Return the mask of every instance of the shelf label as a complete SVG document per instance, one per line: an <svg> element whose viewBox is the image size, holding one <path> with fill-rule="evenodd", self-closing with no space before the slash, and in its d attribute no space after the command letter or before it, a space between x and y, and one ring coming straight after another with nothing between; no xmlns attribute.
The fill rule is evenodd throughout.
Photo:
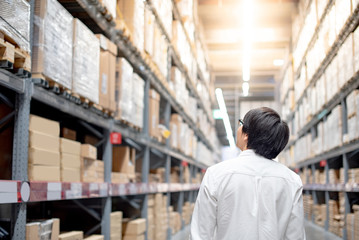
<svg viewBox="0 0 359 240"><path fill-rule="evenodd" d="M110 135L110 140L111 144L121 144L122 142L122 138L121 133L113 132Z"/></svg>
<svg viewBox="0 0 359 240"><path fill-rule="evenodd" d="M54 191L48 191L47 194L47 200L61 200L61 190L60 192Z"/></svg>
<svg viewBox="0 0 359 240"><path fill-rule="evenodd" d="M182 165L183 167L187 167L188 166L188 162L184 161L182 161Z"/></svg>
<svg viewBox="0 0 359 240"><path fill-rule="evenodd" d="M0 195L0 203L17 203L18 201L18 197L16 192L1 192Z"/></svg>
<svg viewBox="0 0 359 240"><path fill-rule="evenodd" d="M320 167L325 167L326 165L326 160L321 160L320 163Z"/></svg>
<svg viewBox="0 0 359 240"><path fill-rule="evenodd" d="M60 191L60 193L62 188L61 183L49 182L47 186L47 191Z"/></svg>
<svg viewBox="0 0 359 240"><path fill-rule="evenodd" d="M0 193L8 192L7 193L13 192L17 192L17 182L15 181L0 181Z"/></svg>

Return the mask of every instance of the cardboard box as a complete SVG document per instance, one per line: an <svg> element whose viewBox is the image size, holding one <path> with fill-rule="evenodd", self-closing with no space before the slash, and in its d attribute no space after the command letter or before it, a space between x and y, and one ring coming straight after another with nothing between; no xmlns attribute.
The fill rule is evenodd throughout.
<svg viewBox="0 0 359 240"><path fill-rule="evenodd" d="M114 172L118 172L130 174L135 174L135 150L127 146L113 146L113 150L112 171Z"/></svg>
<svg viewBox="0 0 359 240"><path fill-rule="evenodd" d="M61 181L64 182L80 182L81 180L80 169L78 168L61 168Z"/></svg>
<svg viewBox="0 0 359 240"><path fill-rule="evenodd" d="M32 240L49 239L48 236L51 235L51 240L57 240L59 235L59 230L60 220L57 218L53 218L53 219L40 222L36 222L28 223L26 225L26 240Z"/></svg>
<svg viewBox="0 0 359 240"><path fill-rule="evenodd" d="M83 232L81 231L70 231L72 232L63 233L59 235L59 240L83 240Z"/></svg>
<svg viewBox="0 0 359 240"><path fill-rule="evenodd" d="M109 90L110 92L109 83L109 73L110 75L109 68L109 57L110 53L101 49L100 56L100 71L99 80L100 78L99 85L99 104L106 109L110 108L109 107Z"/></svg>
<svg viewBox="0 0 359 240"><path fill-rule="evenodd" d="M28 169L28 176L30 181L60 181L60 167L50 166L37 165L33 165L29 164Z"/></svg>
<svg viewBox="0 0 359 240"><path fill-rule="evenodd" d="M53 218L52 231L51 236L51 240L57 240L59 239L60 229L60 219L56 218Z"/></svg>
<svg viewBox="0 0 359 240"><path fill-rule="evenodd" d="M63 127L61 130L61 135L59 135L63 138L65 138L71 140L76 141L76 131L72 130L68 128Z"/></svg>
<svg viewBox="0 0 359 240"><path fill-rule="evenodd" d="M110 110L114 112L116 111L116 56L117 54L114 55L110 54L109 57L109 79L108 77L109 85L109 110ZM117 51L117 48L116 49Z"/></svg>
<svg viewBox="0 0 359 240"><path fill-rule="evenodd" d="M130 221L128 221L130 220L125 218L124 220L123 218L122 230L123 228L124 235L138 235L143 234L146 230L146 219L142 218L140 218Z"/></svg>
<svg viewBox="0 0 359 240"><path fill-rule="evenodd" d="M124 173L112 172L111 175L111 182L113 183L122 184L129 183L129 179L126 173Z"/></svg>
<svg viewBox="0 0 359 240"><path fill-rule="evenodd" d="M60 152L62 153L66 153L80 156L81 152L81 143L76 141L71 140L64 138L60 138Z"/></svg>
<svg viewBox="0 0 359 240"><path fill-rule="evenodd" d="M35 165L40 165L55 166L60 167L60 153L58 152L53 152L41 149L31 148L29 148L28 153L28 162Z"/></svg>
<svg viewBox="0 0 359 240"><path fill-rule="evenodd" d="M104 240L104 236L102 235L92 235L86 238L83 239L85 240Z"/></svg>
<svg viewBox="0 0 359 240"><path fill-rule="evenodd" d="M139 235L124 235L123 240L145 240L145 235L143 234Z"/></svg>
<svg viewBox="0 0 359 240"><path fill-rule="evenodd" d="M36 222L32 223L27 223L26 226L26 240L40 240L39 232L40 224L39 222Z"/></svg>
<svg viewBox="0 0 359 240"><path fill-rule="evenodd" d="M29 134L29 147L32 148L40 149L55 152L59 152L60 142L58 137L47 135L44 134L39 132L30 131Z"/></svg>
<svg viewBox="0 0 359 240"><path fill-rule="evenodd" d="M154 137L160 137L160 132L158 127L159 123L159 114L160 100L160 96L155 90L151 89L150 91L149 108L149 134Z"/></svg>
<svg viewBox="0 0 359 240"><path fill-rule="evenodd" d="M94 159L94 160L97 159L97 148L89 144L82 144L81 147L81 157L85 158Z"/></svg>
<svg viewBox="0 0 359 240"><path fill-rule="evenodd" d="M64 168L75 168L80 169L81 167L81 157L76 155L64 153L62 153L61 156L61 167Z"/></svg>
<svg viewBox="0 0 359 240"><path fill-rule="evenodd" d="M111 239L116 240L121 240L122 238L122 223L123 213L119 211L117 212L112 212L110 215L110 231Z"/></svg>
<svg viewBox="0 0 359 240"><path fill-rule="evenodd" d="M55 121L49 120L45 118L40 117L35 115L30 115L29 122L29 129L30 131L39 132L43 134L52 136L57 137L59 137L60 129L59 123Z"/></svg>

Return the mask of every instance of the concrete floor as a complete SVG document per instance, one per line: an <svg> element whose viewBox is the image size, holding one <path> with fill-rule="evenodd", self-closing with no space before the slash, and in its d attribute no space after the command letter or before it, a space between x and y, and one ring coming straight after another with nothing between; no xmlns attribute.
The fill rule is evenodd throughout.
<svg viewBox="0 0 359 240"><path fill-rule="evenodd" d="M305 225L306 235L307 240L340 240L341 238L331 233L326 231L322 228L316 225L309 221L305 221Z"/></svg>

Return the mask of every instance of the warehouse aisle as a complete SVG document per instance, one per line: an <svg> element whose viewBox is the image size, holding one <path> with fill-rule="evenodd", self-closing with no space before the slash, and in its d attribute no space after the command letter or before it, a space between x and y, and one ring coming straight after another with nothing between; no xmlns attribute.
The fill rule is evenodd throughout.
<svg viewBox="0 0 359 240"><path fill-rule="evenodd" d="M307 240L340 240L341 238L331 233L316 225L311 222L307 221L305 221L305 227Z"/></svg>

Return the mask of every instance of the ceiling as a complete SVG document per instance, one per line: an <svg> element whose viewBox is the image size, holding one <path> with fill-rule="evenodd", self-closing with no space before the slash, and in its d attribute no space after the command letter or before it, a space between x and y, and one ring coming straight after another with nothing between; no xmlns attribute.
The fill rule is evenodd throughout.
<svg viewBox="0 0 359 240"><path fill-rule="evenodd" d="M248 96L244 97L242 93L242 63L243 23L242 11L243 5L241 0L198 0L198 13L203 32L204 39L208 52L208 56L215 82L215 87L222 88L223 94L232 128L234 134L239 114L240 101L270 100L274 100L276 86L279 79L281 66L274 66L274 60L280 59L285 60L288 56L291 37L291 31L292 19L296 12L298 1L292 0L253 0L253 31L251 58L251 78L249 82L250 87ZM222 120L216 120L216 127L220 140L223 145L228 145L224 125Z"/></svg>

